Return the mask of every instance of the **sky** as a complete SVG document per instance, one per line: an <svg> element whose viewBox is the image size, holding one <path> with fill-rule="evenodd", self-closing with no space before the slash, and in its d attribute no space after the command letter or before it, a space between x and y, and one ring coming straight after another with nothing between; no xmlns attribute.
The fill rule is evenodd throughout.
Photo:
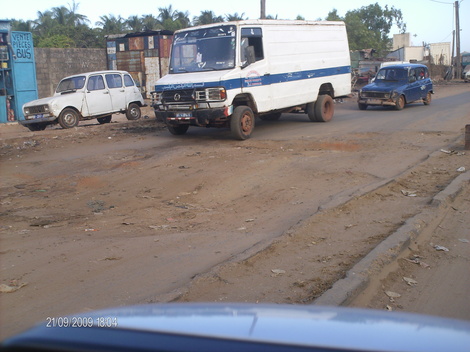
<svg viewBox="0 0 470 352"><path fill-rule="evenodd" d="M358 9L364 6L377 3L384 9L386 4L401 10L407 25L407 30L411 35L412 45L422 45L423 42L430 43L452 42L453 38L452 32L455 28L455 19L454 0L391 0L387 1L379 0L337 0L333 1L317 0L266 0L266 14L282 19L294 19L299 15L308 20L324 19L332 9L337 9L339 15L344 16L347 11ZM157 16L160 8L166 8L171 5L174 10L185 12L189 12L189 19L199 15L202 11L211 10L218 16L237 13L251 19L257 19L260 15L260 0L241 0L231 1L209 0L198 1L192 0L158 0L154 1L102 0L74 0L78 6L78 13L87 16L90 21L89 25L94 26L101 16L108 15L120 16L125 19L134 15L139 16L149 14ZM0 11L0 19L36 20L38 11L44 12L54 7L67 6L72 5L73 0L2 0L3 4ZM470 52L470 0L459 0L460 6L461 52ZM392 30L391 35L399 32Z"/></svg>

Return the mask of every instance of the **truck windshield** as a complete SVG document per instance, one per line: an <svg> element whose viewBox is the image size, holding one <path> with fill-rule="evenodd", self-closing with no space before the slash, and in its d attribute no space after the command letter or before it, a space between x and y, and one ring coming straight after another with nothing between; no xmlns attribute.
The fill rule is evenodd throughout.
<svg viewBox="0 0 470 352"><path fill-rule="evenodd" d="M176 73L195 72L217 70L224 70L234 68L235 60L236 28L232 25L221 25L221 26L203 29L186 31L175 34L172 50L169 73Z"/></svg>
<svg viewBox="0 0 470 352"><path fill-rule="evenodd" d="M76 76L78 77L73 77L64 79L60 82L56 90L57 93L70 92L79 89L83 88L85 83L85 76Z"/></svg>

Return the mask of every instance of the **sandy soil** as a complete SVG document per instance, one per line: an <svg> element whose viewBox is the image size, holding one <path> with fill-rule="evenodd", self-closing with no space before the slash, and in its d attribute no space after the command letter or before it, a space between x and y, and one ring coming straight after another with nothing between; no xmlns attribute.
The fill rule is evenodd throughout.
<svg viewBox="0 0 470 352"><path fill-rule="evenodd" d="M1 182L0 193L1 284L15 292L1 293L1 337L9 336L45 318L112 306L166 301L205 301L311 303L372 249L410 218L428 206L431 198L460 174L458 168L465 165L470 168L470 153L463 153L461 131L401 131L397 133L353 132L340 136L326 133L320 137L289 138L284 140L253 138L242 143L232 140L226 132L175 138L156 124L151 111L145 111L150 118L131 123L116 117L117 122L106 125L86 123L72 130L49 128L45 131L32 133L19 126L1 126ZM455 225L461 224L468 208L468 189L455 208L460 210ZM467 245L460 241L459 246L466 253L436 254L451 260L469 260ZM417 244L412 251L434 266L426 244ZM365 305L383 308L389 303L369 292ZM467 92L468 86L442 89L441 96ZM432 242L451 246L434 232ZM459 231L459 238L469 238L467 227ZM401 270L413 265L403 259L399 261ZM457 151L451 154L439 152L440 147ZM382 285L398 291L395 286L388 287L386 277ZM403 191L411 192L417 196L406 196ZM400 165L400 173L391 165ZM453 228L451 222L442 228Z"/></svg>

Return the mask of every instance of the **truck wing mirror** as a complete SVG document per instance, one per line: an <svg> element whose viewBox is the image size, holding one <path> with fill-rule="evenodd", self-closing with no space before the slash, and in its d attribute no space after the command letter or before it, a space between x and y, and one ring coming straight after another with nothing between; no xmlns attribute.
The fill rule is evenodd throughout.
<svg viewBox="0 0 470 352"><path fill-rule="evenodd" d="M243 68L244 68L250 65L255 62L256 62L255 51L253 46L249 46L245 48L244 53L246 59L247 60L243 62L242 67Z"/></svg>

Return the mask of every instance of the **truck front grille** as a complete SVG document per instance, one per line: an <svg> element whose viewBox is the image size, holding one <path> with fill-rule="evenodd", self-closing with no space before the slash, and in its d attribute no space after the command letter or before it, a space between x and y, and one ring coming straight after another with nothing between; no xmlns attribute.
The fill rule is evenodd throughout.
<svg viewBox="0 0 470 352"><path fill-rule="evenodd" d="M177 103L192 102L195 100L194 97L194 89L188 89L186 90L179 90L163 91L162 96L162 101L165 103Z"/></svg>

